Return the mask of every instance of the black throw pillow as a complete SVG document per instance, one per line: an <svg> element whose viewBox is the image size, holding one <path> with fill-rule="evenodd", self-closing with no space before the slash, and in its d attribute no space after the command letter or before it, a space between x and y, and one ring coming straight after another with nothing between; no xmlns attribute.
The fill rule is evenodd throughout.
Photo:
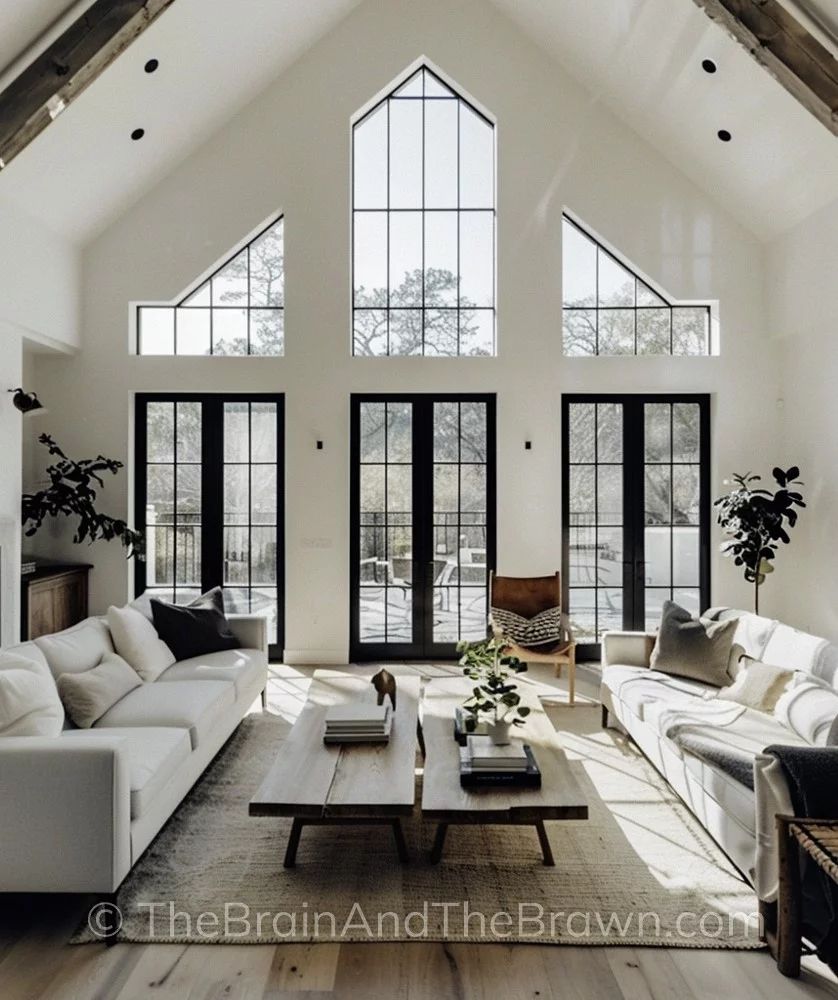
<svg viewBox="0 0 838 1000"><path fill-rule="evenodd" d="M178 661L225 650L240 648L241 644L232 632L224 612L222 588L216 587L202 595L187 606L169 604L154 598L150 600L154 625L160 638L167 644Z"/></svg>

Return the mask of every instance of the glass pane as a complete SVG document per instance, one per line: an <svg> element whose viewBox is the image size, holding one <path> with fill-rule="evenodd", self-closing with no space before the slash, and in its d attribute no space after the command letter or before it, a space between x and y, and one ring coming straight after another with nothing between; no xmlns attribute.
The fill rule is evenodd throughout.
<svg viewBox="0 0 838 1000"><path fill-rule="evenodd" d="M424 84L425 70L420 70L415 73L394 93L394 97L422 97L424 93Z"/></svg>
<svg viewBox="0 0 838 1000"><path fill-rule="evenodd" d="M152 462L174 462L174 404L167 402L148 402L147 407L147 461Z"/></svg>
<svg viewBox="0 0 838 1000"><path fill-rule="evenodd" d="M249 404L245 402L225 402L224 407L224 461L246 463L250 457L249 447L250 425L250 415Z"/></svg>
<svg viewBox="0 0 838 1000"><path fill-rule="evenodd" d="M177 465L176 470L176 490L177 518L180 523L188 522L199 523L201 512L201 466L195 465Z"/></svg>
<svg viewBox="0 0 838 1000"><path fill-rule="evenodd" d="M360 409L360 432L361 462L368 463L384 462L385 457L385 435L386 403L362 403Z"/></svg>
<svg viewBox="0 0 838 1000"><path fill-rule="evenodd" d="M678 586L697 587L700 581L700 574L699 557L700 549L699 528L680 527L673 529L673 585Z"/></svg>
<svg viewBox="0 0 838 1000"><path fill-rule="evenodd" d="M393 643L409 643L412 638L412 604L410 600L410 591L400 587L387 587L386 592L387 612L386 641Z"/></svg>
<svg viewBox="0 0 838 1000"><path fill-rule="evenodd" d="M598 465L597 470L597 522L601 524L620 525L623 519L622 513L623 509L622 500L622 465Z"/></svg>
<svg viewBox="0 0 838 1000"><path fill-rule="evenodd" d="M596 590L588 588L571 588L569 594L569 606L567 610L572 631L576 640L581 643L597 641L595 624L596 620Z"/></svg>
<svg viewBox="0 0 838 1000"><path fill-rule="evenodd" d="M421 306L423 302L423 279L422 215L418 212L393 212L389 214L390 228L389 261L390 303L391 307L412 306Z"/></svg>
<svg viewBox="0 0 838 1000"><path fill-rule="evenodd" d="M700 498L700 467L696 465L675 465L672 470L672 504L673 508L672 519L674 524L686 524L695 525L699 524Z"/></svg>
<svg viewBox="0 0 838 1000"><path fill-rule="evenodd" d="M621 403L606 403L596 405L597 421L597 457L600 462L622 462L623 427L622 420L623 408Z"/></svg>
<svg viewBox="0 0 838 1000"><path fill-rule="evenodd" d="M495 352L495 314L493 309L460 309L460 344L459 351L460 355L481 356L493 356Z"/></svg>
<svg viewBox="0 0 838 1000"><path fill-rule="evenodd" d="M487 633L488 612L487 607L487 592L485 586L479 587L462 586L460 590L460 631L458 639L463 640L474 641L484 638Z"/></svg>
<svg viewBox="0 0 838 1000"><path fill-rule="evenodd" d="M569 463L593 463L596 459L596 404L590 403L574 403L569 405Z"/></svg>
<svg viewBox="0 0 838 1000"><path fill-rule="evenodd" d="M211 311L207 309L200 309L178 308L176 312L176 346L178 355L205 355L210 353L210 317Z"/></svg>
<svg viewBox="0 0 838 1000"><path fill-rule="evenodd" d="M253 465L250 470L250 519L252 524L277 524L277 471L275 465Z"/></svg>
<svg viewBox="0 0 838 1000"><path fill-rule="evenodd" d="M224 523L229 525L240 524L247 524L249 520L250 503L249 466L239 465L226 465L224 469Z"/></svg>
<svg viewBox="0 0 838 1000"><path fill-rule="evenodd" d="M280 309L251 309L250 314L250 351L251 355L268 356L282 356L284 352L284 311Z"/></svg>
<svg viewBox="0 0 838 1000"><path fill-rule="evenodd" d="M425 106L425 166L425 208L457 208L458 202L458 101L428 101Z"/></svg>
<svg viewBox="0 0 838 1000"><path fill-rule="evenodd" d="M354 255L353 260L355 299L355 306L386 306L386 294L388 273L387 264L387 213L354 212Z"/></svg>
<svg viewBox="0 0 838 1000"><path fill-rule="evenodd" d="M177 402L177 461L182 462L200 462L202 453L201 436L202 430L201 421L202 417L201 404L197 402ZM170 407L172 404L152 404Z"/></svg>
<svg viewBox="0 0 838 1000"><path fill-rule="evenodd" d="M434 461L439 462L457 462L459 458L459 404L455 402L434 402L434 428L433 432L434 448Z"/></svg>
<svg viewBox="0 0 838 1000"><path fill-rule="evenodd" d="M645 529L645 567L644 571L645 583L647 587L663 586L671 584L671 561L672 557L671 546L672 533L669 527L650 527Z"/></svg>
<svg viewBox="0 0 838 1000"><path fill-rule="evenodd" d="M409 521L409 516L412 509L412 465L387 465L386 479L387 483L387 503L388 519L397 522Z"/></svg>
<svg viewBox="0 0 838 1000"><path fill-rule="evenodd" d="M607 586L618 588L622 588L623 566L623 535L621 527L606 528L599 528L597 532L596 559L596 581L601 586Z"/></svg>
<svg viewBox="0 0 838 1000"><path fill-rule="evenodd" d="M598 254L599 258L599 271L598 300L601 307L635 306L635 276L608 254L600 250Z"/></svg>
<svg viewBox="0 0 838 1000"><path fill-rule="evenodd" d="M387 403L387 462L410 462L412 458L412 405L408 403Z"/></svg>
<svg viewBox="0 0 838 1000"><path fill-rule="evenodd" d="M454 98L455 96L450 89L446 86L433 73L427 71L423 71L424 81L424 92L426 97L435 97Z"/></svg>
<svg viewBox="0 0 838 1000"><path fill-rule="evenodd" d="M673 354L680 355L705 355L709 353L709 315L707 307L674 307L673 312Z"/></svg>
<svg viewBox="0 0 838 1000"><path fill-rule="evenodd" d="M596 556L596 530L592 525L582 527L570 527L569 532L569 585L591 586L596 584L597 575Z"/></svg>
<svg viewBox="0 0 838 1000"><path fill-rule="evenodd" d="M253 242L250 247L250 305L254 307L282 307L284 303L284 221L280 219ZM356 207L370 207L359 206L356 199Z"/></svg>
<svg viewBox="0 0 838 1000"><path fill-rule="evenodd" d="M563 239L562 251L563 271L563 302L566 307L592 307L597 305L596 283L597 279L597 249L595 243L565 219L562 227Z"/></svg>
<svg viewBox="0 0 838 1000"><path fill-rule="evenodd" d="M460 214L460 304L487 307L494 307L494 215L490 212L468 212Z"/></svg>
<svg viewBox="0 0 838 1000"><path fill-rule="evenodd" d="M576 465L569 468L569 508L570 524L595 524L595 465Z"/></svg>
<svg viewBox="0 0 838 1000"><path fill-rule="evenodd" d="M460 465L460 510L461 514L469 513L485 515L487 507L486 492L486 469L484 465Z"/></svg>
<svg viewBox="0 0 838 1000"><path fill-rule="evenodd" d="M680 462L700 462L700 407L696 404L689 404L677 403L672 406L673 461Z"/></svg>
<svg viewBox="0 0 838 1000"><path fill-rule="evenodd" d="M458 332L458 313L456 308L446 308L444 309L426 309L424 315L424 351L426 356L436 356L455 357L461 353Z"/></svg>
<svg viewBox="0 0 838 1000"><path fill-rule="evenodd" d="M670 588L660 589L647 588L645 592L645 611L646 615L645 630L651 632L656 632L660 625L660 621L664 602L671 599L672 594Z"/></svg>
<svg viewBox="0 0 838 1000"><path fill-rule="evenodd" d="M484 209L494 207L494 129L463 103L459 101L460 129L460 207Z"/></svg>
<svg viewBox="0 0 838 1000"><path fill-rule="evenodd" d="M460 404L460 410L461 426L460 430L461 442L461 461L466 462L486 462L486 407L485 403L465 402Z"/></svg>
<svg viewBox="0 0 838 1000"><path fill-rule="evenodd" d="M440 520L440 515L455 514L458 510L458 467L454 465L444 465L434 464L434 504L435 520Z"/></svg>
<svg viewBox="0 0 838 1000"><path fill-rule="evenodd" d="M422 197L423 131L422 127L423 101L391 100L389 104L390 126L389 149L390 208L422 208Z"/></svg>
<svg viewBox="0 0 838 1000"><path fill-rule="evenodd" d="M700 598L700 592L698 588L692 588L688 589L677 589L672 598L694 617L698 617L701 613Z"/></svg>
<svg viewBox="0 0 838 1000"><path fill-rule="evenodd" d="M248 313L246 309L239 309L219 308L212 311L212 323L213 352L222 355L248 355Z"/></svg>
<svg viewBox="0 0 838 1000"><path fill-rule="evenodd" d="M593 309L567 309L563 310L563 353L568 356L595 356L597 352L597 311Z"/></svg>
<svg viewBox="0 0 838 1000"><path fill-rule="evenodd" d="M255 527L250 530L251 571L251 581L253 585L276 584L277 568L277 558L276 527Z"/></svg>
<svg viewBox="0 0 838 1000"><path fill-rule="evenodd" d="M371 513L383 513L385 509L385 465L363 465L360 470L361 500L361 510L368 518Z"/></svg>
<svg viewBox="0 0 838 1000"><path fill-rule="evenodd" d="M215 274L211 280L213 305L237 305L246 306L248 302L248 252L246 247Z"/></svg>
<svg viewBox="0 0 838 1000"><path fill-rule="evenodd" d="M669 462L671 458L670 429L671 411L670 404L645 404L644 411L645 462Z"/></svg>
<svg viewBox="0 0 838 1000"><path fill-rule="evenodd" d="M646 525L669 525L671 521L671 470L669 466L645 466L645 515L644 520Z"/></svg>
<svg viewBox="0 0 838 1000"><path fill-rule="evenodd" d="M456 642L459 637L459 612L458 591L457 587L434 587L434 621L433 636L434 642Z"/></svg>
<svg viewBox="0 0 838 1000"><path fill-rule="evenodd" d="M598 347L599 353L603 355L623 355L635 353L635 311L630 309L600 309L598 317L599 334Z"/></svg>
<svg viewBox="0 0 838 1000"><path fill-rule="evenodd" d="M174 465L156 465L147 467L147 504L149 508L147 516L149 522L173 524L175 501L174 492Z"/></svg>
<svg viewBox="0 0 838 1000"><path fill-rule="evenodd" d="M387 208L387 101L381 107L355 126L353 133L354 160L353 164L354 202L356 208Z"/></svg>
<svg viewBox="0 0 838 1000"><path fill-rule="evenodd" d="M389 336L389 352L391 356L406 355L421 355L423 351L423 313L421 309L399 309L390 311Z"/></svg>
<svg viewBox="0 0 838 1000"><path fill-rule="evenodd" d="M137 312L138 332L138 350L141 355L173 355L175 350L174 345L174 309L165 307L139 307Z"/></svg>
<svg viewBox="0 0 838 1000"><path fill-rule="evenodd" d="M603 632L610 630L621 630L623 626L623 593L621 588L599 588L597 592L598 637L601 637Z"/></svg>
<svg viewBox="0 0 838 1000"><path fill-rule="evenodd" d="M277 460L277 407L275 403L261 403L257 402L251 404L251 460L255 463L266 462L274 464Z"/></svg>
<svg viewBox="0 0 838 1000"><path fill-rule="evenodd" d="M356 356L386 356L388 352L388 315L386 309L356 309L354 313L353 338L353 351ZM381 298L386 302L386 290L381 289Z"/></svg>
<svg viewBox="0 0 838 1000"><path fill-rule="evenodd" d="M408 526L387 527L386 534L387 539L388 581L392 584L400 585L411 582L412 574L412 529Z"/></svg>
<svg viewBox="0 0 838 1000"><path fill-rule="evenodd" d="M637 354L651 354L666 355L670 354L670 339L671 309L644 308L638 310L636 315L637 329Z"/></svg>
<svg viewBox="0 0 838 1000"><path fill-rule="evenodd" d="M175 529L174 535L176 551L175 556L175 582L177 586L175 597L177 603L187 603L199 595L200 591L185 592L182 588L183 585L199 588L201 583L201 563L200 559L201 541L201 531L200 527L190 525L185 527Z"/></svg>
<svg viewBox="0 0 838 1000"><path fill-rule="evenodd" d="M457 241L457 212L434 212L424 214L425 240L425 305L431 307L457 305L458 248Z"/></svg>
<svg viewBox="0 0 838 1000"><path fill-rule="evenodd" d="M248 584L250 579L250 529L246 527L224 527L224 584Z"/></svg>
<svg viewBox="0 0 838 1000"><path fill-rule="evenodd" d="M178 304L185 307L207 307L212 305L211 296L211 282L207 280Z"/></svg>
<svg viewBox="0 0 838 1000"><path fill-rule="evenodd" d="M362 643L384 642L385 634L384 588L371 586L360 586L359 615L359 638Z"/></svg>
<svg viewBox="0 0 838 1000"><path fill-rule="evenodd" d="M638 279L636 288L637 300L637 305L644 307L668 307L668 303L648 286L642 281Z"/></svg>

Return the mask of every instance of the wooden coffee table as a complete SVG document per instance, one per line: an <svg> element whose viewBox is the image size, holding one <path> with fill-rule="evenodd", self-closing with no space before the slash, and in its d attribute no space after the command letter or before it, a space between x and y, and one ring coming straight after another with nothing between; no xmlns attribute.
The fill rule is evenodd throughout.
<svg viewBox="0 0 838 1000"><path fill-rule="evenodd" d="M448 826L456 824L492 824L533 825L537 831L545 865L555 864L544 824L545 820L584 820L588 818L587 802L572 773L555 731L539 700L536 687L524 679L516 679L522 700L531 710L524 727L514 727L511 739L530 744L542 775L541 789L513 788L463 789L459 782L459 748L453 736L454 709L467 698L474 685L465 678L429 680L422 701L422 721L426 750L422 803L422 818L438 822L430 860L436 864L441 858Z"/></svg>
<svg viewBox="0 0 838 1000"><path fill-rule="evenodd" d="M331 824L392 825L400 861L407 862L409 858L400 819L413 813L415 798L415 762L419 693L419 677L397 677L397 704L389 744L362 744L324 745L325 713L331 705L361 698L376 702L376 693L367 674L317 670L314 675L304 707L249 808L250 816L294 817L284 861L285 867L293 867L303 826Z"/></svg>

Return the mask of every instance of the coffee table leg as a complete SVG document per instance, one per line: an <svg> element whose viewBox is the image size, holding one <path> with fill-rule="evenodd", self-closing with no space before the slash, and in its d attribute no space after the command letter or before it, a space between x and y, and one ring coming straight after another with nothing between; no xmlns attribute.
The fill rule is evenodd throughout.
<svg viewBox="0 0 838 1000"><path fill-rule="evenodd" d="M535 821L535 825L543 855L544 866L555 866L555 863L546 829L543 821Z"/></svg>
<svg viewBox="0 0 838 1000"><path fill-rule="evenodd" d="M417 738L420 749L423 759L426 757L426 751L423 732L421 723L417 718Z"/></svg>
<svg viewBox="0 0 838 1000"><path fill-rule="evenodd" d="M297 849L299 845L303 824L302 819L294 818L285 854L284 863L284 868L290 868L295 866Z"/></svg>
<svg viewBox="0 0 838 1000"><path fill-rule="evenodd" d="M441 859L448 827L448 823L439 823L436 832L431 851L430 859L432 864L437 864Z"/></svg>
<svg viewBox="0 0 838 1000"><path fill-rule="evenodd" d="M395 819L392 823L393 831L397 849L398 856L401 863L405 864L409 863L410 859L409 853L403 831L402 825L400 819Z"/></svg>

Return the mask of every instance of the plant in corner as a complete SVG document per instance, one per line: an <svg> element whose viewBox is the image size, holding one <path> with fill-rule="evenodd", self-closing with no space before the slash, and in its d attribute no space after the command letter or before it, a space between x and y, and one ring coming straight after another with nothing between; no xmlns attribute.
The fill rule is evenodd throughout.
<svg viewBox="0 0 838 1000"><path fill-rule="evenodd" d="M775 467L772 473L778 489L773 492L762 488L752 488L751 484L762 479L758 474L733 475L737 488L714 501L718 523L729 537L720 547L724 556L733 557L736 566L743 566L745 580L754 584L754 612L759 612L759 588L774 569L772 563L780 541L787 545L790 540L787 530L794 527L798 518L796 507L802 508L806 506L801 493L788 487L805 485L797 479L800 470L795 466L785 470Z"/></svg>
<svg viewBox="0 0 838 1000"><path fill-rule="evenodd" d="M93 484L103 487L102 473L107 472L115 475L123 466L122 462L105 458L100 455L95 459L76 461L68 458L49 435L41 434L38 440L49 449L49 456L57 456L60 460L46 469L51 485L36 493L24 494L22 500L22 517L25 536L33 536L48 516L77 516L79 520L73 540L76 544L88 539L90 543L98 539L111 540L117 537L128 552L128 557L135 556L142 559L144 555L144 536L128 527L125 521L99 512L95 506L97 491Z"/></svg>
<svg viewBox="0 0 838 1000"><path fill-rule="evenodd" d="M516 657L505 654L506 644L502 638L491 636L478 642L459 642L456 649L461 655L459 661L465 675L476 682L472 695L462 706L465 716L465 727L468 732L474 732L482 716L486 717L488 733L496 744L507 744L510 726L522 726L531 709L520 705L521 698L517 691L517 685L510 682L510 676L527 670L526 664Z"/></svg>

